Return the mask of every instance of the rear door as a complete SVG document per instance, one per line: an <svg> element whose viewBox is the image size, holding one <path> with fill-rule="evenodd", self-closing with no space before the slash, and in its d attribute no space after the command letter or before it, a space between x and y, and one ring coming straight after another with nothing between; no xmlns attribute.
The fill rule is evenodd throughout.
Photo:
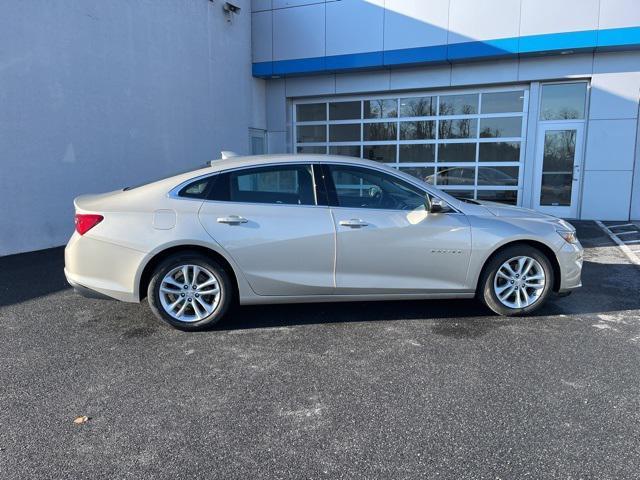
<svg viewBox="0 0 640 480"><path fill-rule="evenodd" d="M278 165L247 168L218 174L211 188L208 200L204 202L199 213L202 224L211 237L229 253L240 267L253 290L260 295L310 295L331 293L334 287L333 276L335 245L335 233L331 214L327 205L318 205L312 164L280 164Z"/></svg>
<svg viewBox="0 0 640 480"><path fill-rule="evenodd" d="M332 214L337 233L336 252L336 281L337 293L345 294L370 293L408 293L453 292L467 289L466 278L470 255L471 240L470 227L465 215L452 211L448 213L428 213L425 206L425 192L389 173L361 166L329 164L324 167Z"/></svg>

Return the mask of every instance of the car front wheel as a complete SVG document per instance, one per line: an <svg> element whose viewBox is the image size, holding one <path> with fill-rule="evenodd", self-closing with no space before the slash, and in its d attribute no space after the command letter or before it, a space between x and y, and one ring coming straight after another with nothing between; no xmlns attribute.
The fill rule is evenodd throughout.
<svg viewBox="0 0 640 480"><path fill-rule="evenodd" d="M550 294L554 281L554 274L552 266L547 256L533 247L522 245L505 248L491 258L488 263L481 280L479 294L484 303L492 310L500 315L511 316L526 315L534 312L544 304Z"/></svg>
<svg viewBox="0 0 640 480"><path fill-rule="evenodd" d="M157 317L177 328L190 331L202 329L213 325L221 320L231 304L233 293L228 273L214 261L206 256L196 253L184 253L171 256L162 262L156 267L148 287L148 296L150 307Z"/></svg>

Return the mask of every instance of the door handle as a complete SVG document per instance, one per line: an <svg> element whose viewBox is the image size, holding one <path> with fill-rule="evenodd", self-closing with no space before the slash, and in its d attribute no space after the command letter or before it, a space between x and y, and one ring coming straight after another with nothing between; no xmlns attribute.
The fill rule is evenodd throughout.
<svg viewBox="0 0 640 480"><path fill-rule="evenodd" d="M360 219L352 219L348 220L340 220L339 225L353 228L357 228L364 227L368 226L368 223Z"/></svg>
<svg viewBox="0 0 640 480"><path fill-rule="evenodd" d="M249 221L245 218L237 215L228 215L230 216L222 217L218 217L217 220L218 223L231 224L229 225L246 223Z"/></svg>

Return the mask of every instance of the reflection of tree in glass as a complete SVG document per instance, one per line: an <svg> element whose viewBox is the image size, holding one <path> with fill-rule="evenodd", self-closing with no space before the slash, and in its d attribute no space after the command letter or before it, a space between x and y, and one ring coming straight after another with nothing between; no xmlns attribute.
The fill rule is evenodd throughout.
<svg viewBox="0 0 640 480"><path fill-rule="evenodd" d="M410 117L435 116L435 110L433 104L433 97L421 97L419 98L413 98L401 99L401 115L404 117Z"/></svg>
<svg viewBox="0 0 640 480"><path fill-rule="evenodd" d="M576 135L575 130L560 130L547 132L545 136L544 145L543 172L561 172L568 173L572 172L574 158Z"/></svg>
<svg viewBox="0 0 640 480"><path fill-rule="evenodd" d="M490 126L486 126L484 127L483 127L480 133L480 137L485 138L494 138L502 136L502 134L503 130L497 127L493 128L489 127Z"/></svg>
<svg viewBox="0 0 640 480"><path fill-rule="evenodd" d="M471 94L465 95L446 96L440 97L440 115L457 115L455 114L466 115L477 113L478 98L478 94Z"/></svg>
<svg viewBox="0 0 640 480"><path fill-rule="evenodd" d="M365 118L374 118L397 117L397 101L394 99L381 99L377 100L373 100L365 101Z"/></svg>
<svg viewBox="0 0 640 480"><path fill-rule="evenodd" d="M465 118L467 119L449 120L439 120L439 130L440 138L471 138L473 125L475 125L475 119ZM441 103L440 108L440 115L449 115L453 114L454 110L453 104L447 103ZM475 109L470 105L463 105L461 110L463 115L469 115L474 113Z"/></svg>
<svg viewBox="0 0 640 480"><path fill-rule="evenodd" d="M558 110L551 108L545 109L543 112L543 120L564 120L577 119L581 118L581 114L575 109L567 107L563 107L562 109Z"/></svg>
<svg viewBox="0 0 640 480"><path fill-rule="evenodd" d="M506 161L515 162L519 161L520 153L520 142L498 142L496 143L480 143L479 161L484 162Z"/></svg>
<svg viewBox="0 0 640 480"><path fill-rule="evenodd" d="M460 119L458 120L440 120L439 125L439 130L440 138L444 139L449 138L472 138L472 127L475 123L475 119Z"/></svg>
<svg viewBox="0 0 640 480"><path fill-rule="evenodd" d="M396 131L397 133L396 123L386 122L381 122L379 123L373 123L365 124L365 139L371 141L392 140L396 140Z"/></svg>
<svg viewBox="0 0 640 480"><path fill-rule="evenodd" d="M423 122L417 122L416 129L416 137L419 139L430 139L435 138L435 122L431 121L425 121Z"/></svg>
<svg viewBox="0 0 640 480"><path fill-rule="evenodd" d="M403 122L400 124L401 128L401 133L400 137L402 140L423 139L435 139L435 121L418 121L416 122Z"/></svg>

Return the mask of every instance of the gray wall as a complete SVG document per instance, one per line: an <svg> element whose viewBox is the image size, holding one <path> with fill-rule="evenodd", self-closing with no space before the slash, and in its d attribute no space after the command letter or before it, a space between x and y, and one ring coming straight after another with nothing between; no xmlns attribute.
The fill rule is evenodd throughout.
<svg viewBox="0 0 640 480"><path fill-rule="evenodd" d="M228 23L220 1L198 0L33 0L0 2L0 256L64 244L73 230L73 198L82 193L108 191L168 174L218 157L221 149L248 152L248 127L266 128L264 83L251 77L251 20L249 0L236 0L243 10Z"/></svg>
<svg viewBox="0 0 640 480"><path fill-rule="evenodd" d="M514 49L518 40L529 36L562 32L592 31L590 38L595 39L595 31L614 28L637 27L640 23L640 2L636 0L341 0L253 0L254 62L277 61L371 52L392 51L398 49L452 45L473 41L516 39L508 48ZM535 42L530 44L521 41L518 49L525 54L535 50L540 46Z"/></svg>

